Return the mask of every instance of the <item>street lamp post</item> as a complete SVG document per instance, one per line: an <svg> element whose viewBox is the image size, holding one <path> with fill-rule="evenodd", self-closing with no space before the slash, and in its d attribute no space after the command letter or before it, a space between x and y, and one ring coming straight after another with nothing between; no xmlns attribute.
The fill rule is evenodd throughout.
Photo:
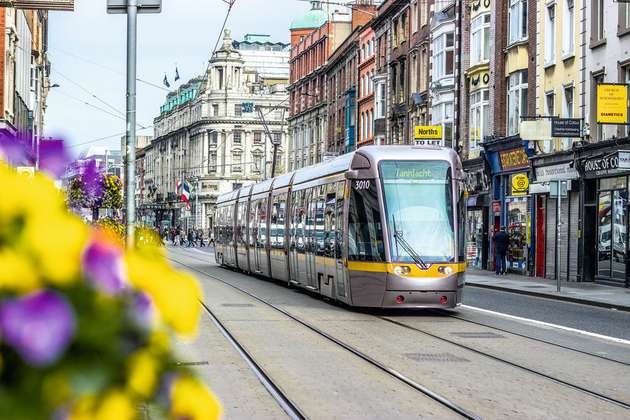
<svg viewBox="0 0 630 420"><path fill-rule="evenodd" d="M126 194L126 231L127 245L130 249L134 246L136 214L135 191L136 135L136 97L137 55L137 13L161 13L161 0L108 0L107 7L107 12L113 14L127 14L127 82L126 105L126 184L125 188Z"/></svg>

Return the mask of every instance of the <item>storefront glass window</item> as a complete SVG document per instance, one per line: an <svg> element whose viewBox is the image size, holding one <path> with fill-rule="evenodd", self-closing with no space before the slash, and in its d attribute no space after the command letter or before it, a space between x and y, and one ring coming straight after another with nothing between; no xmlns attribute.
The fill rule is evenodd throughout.
<svg viewBox="0 0 630 420"><path fill-rule="evenodd" d="M510 244L508 252L508 261L509 267L515 270L523 272L527 270L527 259L528 217L528 209L527 200L521 200L523 201L507 202L508 215L508 233L510 237Z"/></svg>
<svg viewBox="0 0 630 420"><path fill-rule="evenodd" d="M602 179L599 181L598 220L598 277L624 282L626 277L627 245L627 229L628 217L627 212L628 200L627 177L622 177Z"/></svg>
<svg viewBox="0 0 630 420"><path fill-rule="evenodd" d="M468 265L473 268L482 269L483 267L482 259L483 245L483 210L469 210L467 214L467 227L466 256Z"/></svg>
<svg viewBox="0 0 630 420"><path fill-rule="evenodd" d="M626 271L627 217L627 213L628 195L626 190L622 191L614 191L613 196L614 201L613 210L613 233L611 238L612 242L612 277L617 280L625 281Z"/></svg>
<svg viewBox="0 0 630 420"><path fill-rule="evenodd" d="M601 277L610 278L611 248L611 212L612 208L611 197L611 192L599 192L598 219L599 226L598 233L598 275Z"/></svg>

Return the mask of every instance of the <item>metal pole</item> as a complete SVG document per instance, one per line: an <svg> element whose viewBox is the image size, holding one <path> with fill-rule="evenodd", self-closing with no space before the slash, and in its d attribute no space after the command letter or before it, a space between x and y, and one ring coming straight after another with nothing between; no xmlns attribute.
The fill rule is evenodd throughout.
<svg viewBox="0 0 630 420"><path fill-rule="evenodd" d="M127 244L128 248L134 248L136 214L135 201L135 181L136 141L136 83L137 47L137 13L138 9L137 0L127 0L127 87L126 114L127 118L126 125L126 154L127 158L126 165L127 174L126 185L126 203L127 215L126 224Z"/></svg>
<svg viewBox="0 0 630 420"><path fill-rule="evenodd" d="M560 258L559 254L560 244L561 204L562 200L561 185L561 181L557 181L557 193L558 193L556 202L557 206L556 230L555 253L555 260L556 262L555 273L557 284L557 292L560 293L561 291L560 266Z"/></svg>

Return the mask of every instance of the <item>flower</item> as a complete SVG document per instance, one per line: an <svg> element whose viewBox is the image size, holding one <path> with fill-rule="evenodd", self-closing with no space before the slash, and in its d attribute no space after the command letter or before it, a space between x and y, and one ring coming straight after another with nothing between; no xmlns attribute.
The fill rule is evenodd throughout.
<svg viewBox="0 0 630 420"><path fill-rule="evenodd" d="M75 404L70 413L69 420L129 420L137 418L137 413L133 401L128 394L120 390L112 390L105 395L102 399L98 399L93 396L84 396Z"/></svg>
<svg viewBox="0 0 630 420"><path fill-rule="evenodd" d="M155 390L158 383L159 364L154 355L150 351L142 350L135 353L129 357L127 383L127 389L142 398L149 398Z"/></svg>
<svg viewBox="0 0 630 420"><path fill-rule="evenodd" d="M174 381L171 392L171 411L170 416L175 419L208 420L218 419L221 414L221 406L205 385L193 378L186 376L181 376Z"/></svg>
<svg viewBox="0 0 630 420"><path fill-rule="evenodd" d="M90 243L86 248L82 257L82 262L83 272L87 279L91 280L100 290L113 295L118 293L124 289L126 285L126 279L123 261L122 250L114 244L103 241L95 240Z"/></svg>
<svg viewBox="0 0 630 420"><path fill-rule="evenodd" d="M57 178L63 175L71 160L62 140L47 140L40 142L39 150L39 168L48 173L55 178Z"/></svg>
<svg viewBox="0 0 630 420"><path fill-rule="evenodd" d="M68 346L74 334L75 328L75 316L72 308L65 298L52 291L39 291L21 298L7 300L0 307L0 331L4 341L14 349L26 362L36 366L47 366L56 362Z"/></svg>
<svg viewBox="0 0 630 420"><path fill-rule="evenodd" d="M140 327L148 329L154 325L155 315L155 309L150 297L145 293L141 292L134 295L131 305L131 311L130 316L133 321Z"/></svg>
<svg viewBox="0 0 630 420"><path fill-rule="evenodd" d="M32 266L31 262L23 255L11 249L0 249L0 276L0 291L31 292L38 288L40 284L38 276Z"/></svg>

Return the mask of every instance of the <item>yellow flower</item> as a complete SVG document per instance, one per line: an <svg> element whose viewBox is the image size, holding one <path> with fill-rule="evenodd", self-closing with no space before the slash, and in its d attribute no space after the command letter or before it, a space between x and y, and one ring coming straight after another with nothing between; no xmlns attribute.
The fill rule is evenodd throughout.
<svg viewBox="0 0 630 420"><path fill-rule="evenodd" d="M81 255L88 238L88 228L77 218L68 214L61 214L48 216L44 214L28 218L22 238L22 246L31 252L36 262L37 267L44 278L54 285L63 286L71 284L79 278L81 267Z"/></svg>
<svg viewBox="0 0 630 420"><path fill-rule="evenodd" d="M200 286L194 278L187 274L174 271L169 265L163 262L149 260L137 253L127 255L128 270L130 281L133 286L147 293L152 299L164 322L173 328L177 333L185 335L192 335L196 332L201 310L200 302L202 298Z"/></svg>
<svg viewBox="0 0 630 420"><path fill-rule="evenodd" d="M212 420L220 418L221 414L221 407L219 403L206 386L193 378L187 377L180 377L174 382L171 394L172 404L171 409L170 418L175 419L179 419L184 418L194 420Z"/></svg>
<svg viewBox="0 0 630 420"><path fill-rule="evenodd" d="M40 285L38 277L30 262L25 256L7 248L0 251L0 285L0 290L16 291L22 293L26 293L37 289Z"/></svg>
<svg viewBox="0 0 630 420"><path fill-rule="evenodd" d="M127 383L127 389L142 398L149 398L153 393L158 381L158 374L159 364L155 357L148 351L144 350L136 353L131 356L129 360Z"/></svg>
<svg viewBox="0 0 630 420"><path fill-rule="evenodd" d="M75 405L71 411L69 418L71 420L131 420L137 418L137 412L132 399L122 391L114 390L105 395L104 399L98 399L93 396L86 396L81 398Z"/></svg>
<svg viewBox="0 0 630 420"><path fill-rule="evenodd" d="M149 346L151 350L154 354L163 354L168 352L170 348L170 338L167 332L162 329L156 330L151 333L149 339Z"/></svg>
<svg viewBox="0 0 630 420"><path fill-rule="evenodd" d="M13 169L0 169L0 185L2 185L0 192L0 221L6 222L20 215L24 214L28 216L41 213L42 211L49 212L59 212L64 210L64 203L63 194L60 190L56 188L52 180L41 174L37 174L31 178L18 175Z"/></svg>

